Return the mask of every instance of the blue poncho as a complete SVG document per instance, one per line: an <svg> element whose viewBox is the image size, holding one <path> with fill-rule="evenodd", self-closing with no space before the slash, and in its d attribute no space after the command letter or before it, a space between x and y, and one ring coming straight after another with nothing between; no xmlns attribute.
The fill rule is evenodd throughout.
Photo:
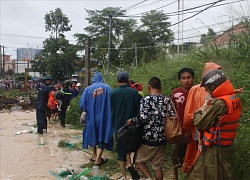
<svg viewBox="0 0 250 180"><path fill-rule="evenodd" d="M88 146L92 147L98 145L98 143L108 143L108 147L105 149L112 150L113 148L113 132L111 120L111 116L110 103L109 93L111 92L112 88L108 85L104 83L104 80L100 72L96 72L92 80L92 85L88 86L84 91L81 97L80 102L80 106L81 110L86 110L87 112L86 126L83 132L83 147L85 150Z"/></svg>

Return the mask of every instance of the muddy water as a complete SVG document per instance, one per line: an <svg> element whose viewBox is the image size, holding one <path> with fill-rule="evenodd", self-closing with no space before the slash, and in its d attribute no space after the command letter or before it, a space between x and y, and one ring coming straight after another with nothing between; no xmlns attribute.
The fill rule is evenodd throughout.
<svg viewBox="0 0 250 180"><path fill-rule="evenodd" d="M35 111L28 111L24 112L0 112L0 180L32 180L30 179L44 180L57 179L50 174L50 171L59 173L64 168L74 169L79 171L80 166L85 162L87 162L91 154L80 151L70 151L67 149L60 149L57 145L60 139L66 140L72 143L79 142L81 141L82 131L73 130L68 128L62 128L57 121L52 121L48 126L48 132L43 135L38 135L34 133L28 133L24 131L36 131L31 125L36 124ZM41 138L43 138L44 145L41 145Z"/></svg>

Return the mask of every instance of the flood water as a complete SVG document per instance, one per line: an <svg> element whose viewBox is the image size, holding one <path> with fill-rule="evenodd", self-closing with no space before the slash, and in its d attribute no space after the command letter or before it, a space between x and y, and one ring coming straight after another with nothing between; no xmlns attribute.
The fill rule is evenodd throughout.
<svg viewBox="0 0 250 180"><path fill-rule="evenodd" d="M82 131L75 130L61 127L58 121L52 121L48 126L48 133L41 135L34 134L36 130L31 126L36 124L35 112L36 111L14 112L1 112L0 115L0 180L27 180L31 179L44 180L57 179L51 175L50 171L57 173L67 168L71 169L80 170L80 165L85 164L91 156L92 154L77 150L70 151L64 148L62 149L57 146L60 139L72 143L81 142L82 138ZM40 145L42 140L45 145ZM29 133L26 131L34 131L33 133Z"/></svg>

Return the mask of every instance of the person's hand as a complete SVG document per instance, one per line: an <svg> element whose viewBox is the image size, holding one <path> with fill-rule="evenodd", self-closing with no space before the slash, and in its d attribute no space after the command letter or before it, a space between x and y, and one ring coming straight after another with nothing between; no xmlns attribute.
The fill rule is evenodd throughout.
<svg viewBox="0 0 250 180"><path fill-rule="evenodd" d="M238 94L236 93L243 93L244 91L244 87L243 87L239 89L235 89L234 92L234 93Z"/></svg>
<svg viewBox="0 0 250 180"><path fill-rule="evenodd" d="M128 119L130 120L127 120L126 125L132 125L133 124L132 119Z"/></svg>
<svg viewBox="0 0 250 180"><path fill-rule="evenodd" d="M192 136L191 131L186 131L184 135L185 139L186 137L187 143L190 143L192 139Z"/></svg>
<svg viewBox="0 0 250 180"><path fill-rule="evenodd" d="M198 145L198 149L201 153L203 149L203 145Z"/></svg>
<svg viewBox="0 0 250 180"><path fill-rule="evenodd" d="M203 144L201 138L198 143L198 149L201 153L203 149Z"/></svg>

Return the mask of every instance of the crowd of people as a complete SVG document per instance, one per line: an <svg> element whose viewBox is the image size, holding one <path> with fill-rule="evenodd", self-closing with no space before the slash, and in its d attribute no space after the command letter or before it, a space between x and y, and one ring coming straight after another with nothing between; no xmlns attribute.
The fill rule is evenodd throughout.
<svg viewBox="0 0 250 180"><path fill-rule="evenodd" d="M47 106L50 98L54 97L56 104L52 107L57 107L59 119L62 127L65 127L65 113L71 99L77 96L81 96L79 104L81 110L87 112L86 123L83 133L82 147L85 149L91 147L93 155L89 160L98 166L108 162L108 158L103 156L104 149L112 151L114 143L113 135L116 135L117 131L125 125L131 126L138 124L143 128L142 132L141 143L138 149L134 152L125 152L123 144L116 142L117 159L122 175L119 179L127 179L127 170L131 173L132 179L140 179L138 169L146 180L156 179L157 180L162 180L164 176L163 168L166 152L167 142L164 131L167 116L177 116L181 123L183 136L179 142L173 145L171 158L173 172L172 179L177 180L179 169L186 174L184 178L188 180L199 179L222 179L233 180L233 171L231 162L232 146L236 133L242 108L241 102L236 93L243 93L243 88L234 90L232 85L223 72L222 67L212 62L206 63L200 84L194 85L194 79L195 73L191 68L185 67L179 70L177 77L181 86L173 90L170 98L162 93L162 86L160 77L153 77L149 79L147 89L149 94L145 96L142 92L143 88L141 84L130 79L128 73L123 71L118 73L117 78L117 88L113 89L104 82L104 78L100 72L96 72L92 79L92 84L79 93L79 84L70 84L70 81L60 82L56 85L51 85L52 79L49 75L44 77L44 83L39 88L36 107L37 121L38 128L37 133L41 134L47 130L47 118L46 120ZM147 164L151 162L152 172Z"/></svg>
<svg viewBox="0 0 250 180"><path fill-rule="evenodd" d="M41 81L36 88L37 90L37 98L35 107L36 107L37 131L38 134L43 134L43 132L47 132L47 122L50 122L51 116L55 120L57 115L58 116L60 123L61 127L66 127L65 125L65 121L66 111L69 105L71 100L78 95L81 91L81 84L77 82L77 90L76 87L76 83L71 83L71 82L67 80L63 82L59 81L58 80L57 84L52 84L52 77L49 75L47 75L43 77L43 84Z"/></svg>

